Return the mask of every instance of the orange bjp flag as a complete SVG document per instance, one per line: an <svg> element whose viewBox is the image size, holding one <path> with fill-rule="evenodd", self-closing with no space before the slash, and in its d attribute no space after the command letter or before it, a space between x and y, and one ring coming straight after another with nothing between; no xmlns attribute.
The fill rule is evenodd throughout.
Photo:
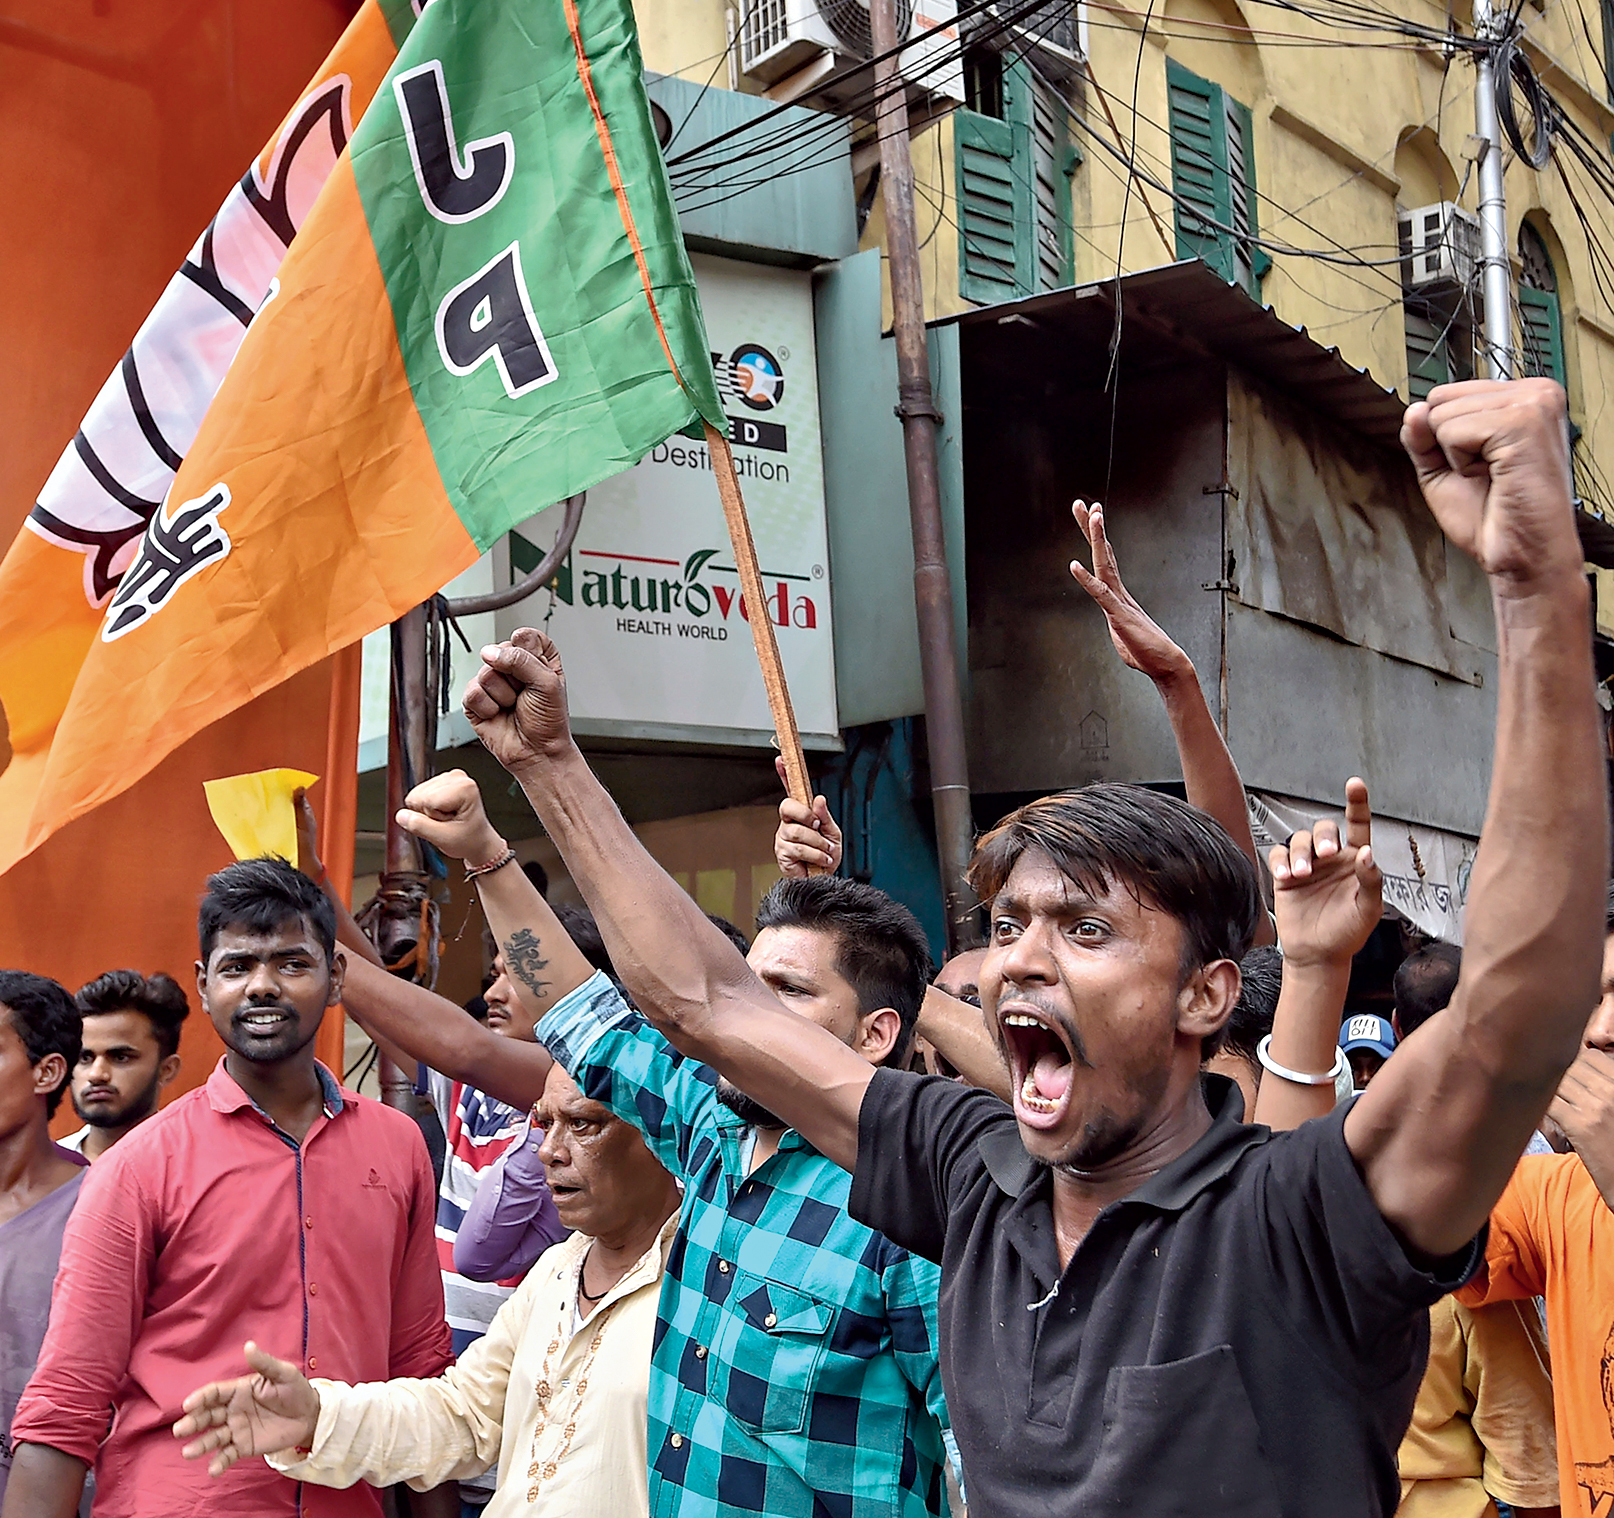
<svg viewBox="0 0 1614 1518"><path fill-rule="evenodd" d="M540 505L577 494L631 466L672 434L700 425L725 427L698 298L646 96L630 0L435 0L413 21L385 83L328 168L283 257L231 327L220 314L225 216L256 237L264 215L251 193L210 227L170 291L193 308L201 288L207 320L240 347L163 474L152 461L173 438L151 397L154 381L174 376L145 360L140 339L102 397L115 414L103 448L88 424L57 473L104 487L104 513L61 520L50 483L0 575L0 683L14 750L0 781L0 872L58 828L112 798L191 735L421 603ZM284 135L261 175L316 142L321 167L337 141L314 128ZM157 473L159 488L138 488L135 465ZM31 604L5 605L7 577Z"/></svg>
<svg viewBox="0 0 1614 1518"><path fill-rule="evenodd" d="M133 746L120 759L120 769L64 810L43 816L39 803L55 735L106 609L193 441L257 310L275 290L277 270L415 22L419 0L365 0L343 35L176 272L55 467L0 567L0 874L58 827L87 812L150 769L174 744L148 754Z"/></svg>

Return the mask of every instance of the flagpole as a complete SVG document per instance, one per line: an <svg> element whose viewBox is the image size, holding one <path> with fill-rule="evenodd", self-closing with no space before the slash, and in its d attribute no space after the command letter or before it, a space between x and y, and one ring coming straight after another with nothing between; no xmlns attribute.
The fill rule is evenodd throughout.
<svg viewBox="0 0 1614 1518"><path fill-rule="evenodd" d="M727 436L706 421L705 433L753 638L786 775L787 792L796 800L810 806L813 794L772 620L768 613L766 597L751 530Z"/></svg>

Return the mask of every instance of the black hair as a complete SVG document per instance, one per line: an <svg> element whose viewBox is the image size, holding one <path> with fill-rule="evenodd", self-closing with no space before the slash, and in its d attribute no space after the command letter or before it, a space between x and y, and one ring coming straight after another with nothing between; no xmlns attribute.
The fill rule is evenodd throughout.
<svg viewBox="0 0 1614 1518"><path fill-rule="evenodd" d="M1282 955L1276 947L1264 945L1251 949L1240 962L1242 982L1240 995L1222 1032L1220 1045L1254 1067L1258 1062L1257 1048L1263 1038L1271 1034L1281 986L1282 972ZM1205 1055L1217 1052L1212 1040L1205 1040Z"/></svg>
<svg viewBox="0 0 1614 1518"><path fill-rule="evenodd" d="M1255 868L1216 821L1197 808L1166 794L1130 784L1102 782L1036 799L1011 813L977 843L968 876L980 900L990 905L1023 853L1040 850L1073 882L1100 895L1118 880L1136 896L1175 918L1183 928L1183 977L1218 959L1243 960L1263 911Z"/></svg>
<svg viewBox="0 0 1614 1518"><path fill-rule="evenodd" d="M1614 881L1611 881L1607 888L1605 906L1605 933L1614 933Z"/></svg>
<svg viewBox="0 0 1614 1518"><path fill-rule="evenodd" d="M65 1094L81 1053L82 1020L70 994L56 981L25 971L0 969L0 1006L9 1011L11 1023L25 1047L30 1066L36 1066L52 1053L61 1054L67 1066L63 1081L46 1098L47 1118L54 1116Z"/></svg>
<svg viewBox="0 0 1614 1518"><path fill-rule="evenodd" d="M1459 978L1461 966L1461 948L1447 942L1435 942L1415 951L1396 970L1393 980L1394 1010L1401 1037L1406 1037L1449 1004Z"/></svg>
<svg viewBox="0 0 1614 1518"><path fill-rule="evenodd" d="M556 918L574 944L591 966L604 973L615 982L620 982L609 956L593 914L585 907L568 904L561 904L553 907Z"/></svg>
<svg viewBox="0 0 1614 1518"><path fill-rule="evenodd" d="M835 967L854 989L863 1015L888 1006L899 1014L900 1033L885 1063L896 1068L905 1068L911 1048L913 1031L931 974L931 957L924 931L911 911L875 887L835 875L821 875L777 881L760 903L756 916L756 929L802 927L832 935L836 943Z"/></svg>
<svg viewBox="0 0 1614 1518"><path fill-rule="evenodd" d="M313 880L277 855L237 861L208 878L200 906L198 924L200 952L204 965L209 961L220 930L234 924L262 934L275 931L293 919L306 920L323 949L329 965L335 952L336 922L333 905Z"/></svg>
<svg viewBox="0 0 1614 1518"><path fill-rule="evenodd" d="M181 1027L189 1014L190 1008L185 992L173 978L160 972L147 977L129 968L107 972L81 987L73 998L82 1018L128 1011L143 1015L149 1021L161 1058L168 1058L178 1051Z"/></svg>
<svg viewBox="0 0 1614 1518"><path fill-rule="evenodd" d="M524 861L520 866L523 872L538 891L539 895L547 898L549 883L547 872L542 864L535 860Z"/></svg>
<svg viewBox="0 0 1614 1518"><path fill-rule="evenodd" d="M750 942L739 928L727 919L719 915L707 913L707 920L719 929L736 948L742 956L748 955L750 948Z"/></svg>

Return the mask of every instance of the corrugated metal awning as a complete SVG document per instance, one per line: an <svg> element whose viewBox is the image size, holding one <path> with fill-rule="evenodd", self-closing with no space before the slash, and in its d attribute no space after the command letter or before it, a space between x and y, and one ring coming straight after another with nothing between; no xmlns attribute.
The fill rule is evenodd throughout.
<svg viewBox="0 0 1614 1518"><path fill-rule="evenodd" d="M1406 402L1363 370L1351 366L1334 347L1323 347L1301 327L1293 327L1238 287L1226 282L1199 260L1190 260L1121 276L1123 353L1130 335L1141 349L1173 345L1186 356L1211 357L1247 370L1375 441L1396 444ZM1072 353L1096 351L1106 356L1114 324L1116 280L1104 280L976 309L932 324L958 323L961 327L1019 322L1054 329L1073 343Z"/></svg>

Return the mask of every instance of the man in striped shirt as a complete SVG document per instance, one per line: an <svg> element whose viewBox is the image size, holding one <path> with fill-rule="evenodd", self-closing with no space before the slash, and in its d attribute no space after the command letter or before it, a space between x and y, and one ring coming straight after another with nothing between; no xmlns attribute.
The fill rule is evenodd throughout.
<svg viewBox="0 0 1614 1518"><path fill-rule="evenodd" d="M526 1114L471 1086L431 1070L428 1075L430 1093L447 1141L436 1219L436 1239L443 1276L446 1316L453 1335L456 1357L483 1334L520 1279L483 1283L461 1276L455 1269L454 1246L465 1214L474 1199L481 1179L521 1135ZM501 958L494 959L495 979L483 994L489 1010L488 1027L506 1037L533 1040L536 1019L517 997Z"/></svg>

